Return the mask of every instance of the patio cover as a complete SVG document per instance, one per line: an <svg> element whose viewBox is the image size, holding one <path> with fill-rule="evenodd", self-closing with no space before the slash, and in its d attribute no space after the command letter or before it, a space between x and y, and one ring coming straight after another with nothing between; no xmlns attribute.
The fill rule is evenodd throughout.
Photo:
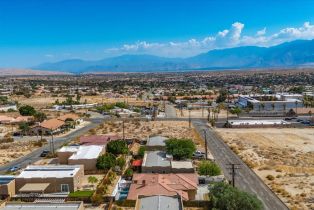
<svg viewBox="0 0 314 210"><path fill-rule="evenodd" d="M30 192L28 193L35 192L44 192L49 185L51 183L28 183L24 185L19 191L23 193L25 193Z"/></svg>

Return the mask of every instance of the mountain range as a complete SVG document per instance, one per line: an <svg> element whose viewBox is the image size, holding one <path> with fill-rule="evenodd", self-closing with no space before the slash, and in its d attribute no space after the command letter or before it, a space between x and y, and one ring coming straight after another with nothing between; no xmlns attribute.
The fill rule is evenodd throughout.
<svg viewBox="0 0 314 210"><path fill-rule="evenodd" d="M149 55L125 55L103 59L96 61L89 61L78 59L65 60L53 63L44 63L34 67L31 69L41 70L57 71L75 73L102 72L142 72L165 71L198 70L223 69L267 68L287 67L310 66L314 66L314 40L297 40L270 47L247 46L223 49L212 50L192 57L184 58L168 58Z"/></svg>

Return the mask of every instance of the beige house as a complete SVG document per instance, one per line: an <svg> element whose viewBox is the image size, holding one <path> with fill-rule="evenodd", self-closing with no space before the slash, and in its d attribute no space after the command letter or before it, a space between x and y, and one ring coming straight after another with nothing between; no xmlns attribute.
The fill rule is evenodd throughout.
<svg viewBox="0 0 314 210"><path fill-rule="evenodd" d="M16 177L15 181L15 185L17 194L40 193L38 194L61 193L67 193L76 191L80 188L82 184L82 180L84 176L84 169L83 165L30 165L25 169Z"/></svg>
<svg viewBox="0 0 314 210"><path fill-rule="evenodd" d="M84 170L88 171L91 170L96 170L97 168L96 169L97 158L101 155L105 153L105 147L100 145L84 145L80 146L65 146L60 149L57 153L58 155L58 159L60 164L79 165L84 165Z"/></svg>
<svg viewBox="0 0 314 210"><path fill-rule="evenodd" d="M30 134L37 135L48 135L60 133L63 131L63 127L65 126L65 122L57 119L50 119L44 121L38 125L31 128L30 133Z"/></svg>
<svg viewBox="0 0 314 210"><path fill-rule="evenodd" d="M0 200L3 199L8 198L6 197L11 197L15 195L15 178L14 176L4 175L0 175Z"/></svg>

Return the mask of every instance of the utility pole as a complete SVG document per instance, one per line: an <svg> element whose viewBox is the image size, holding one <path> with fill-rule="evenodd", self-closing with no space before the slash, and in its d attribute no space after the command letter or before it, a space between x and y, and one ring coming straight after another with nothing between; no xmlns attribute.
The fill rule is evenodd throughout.
<svg viewBox="0 0 314 210"><path fill-rule="evenodd" d="M231 166L232 167L227 169L231 170L230 174L232 175L232 181L231 179L232 183L232 186L235 187L235 182L236 170L241 168L237 167L238 166L242 165L241 164L237 164L231 163L232 164L227 164Z"/></svg>
<svg viewBox="0 0 314 210"><path fill-rule="evenodd" d="M51 129L51 138L52 136L51 141L51 145L52 151L53 157L55 153L54 148L54 141L53 136L53 132Z"/></svg>
<svg viewBox="0 0 314 210"><path fill-rule="evenodd" d="M191 128L191 110L189 108L189 128Z"/></svg>
<svg viewBox="0 0 314 210"><path fill-rule="evenodd" d="M207 140L206 130L204 128L203 133L204 131L205 146L205 159L208 160L208 153Z"/></svg>
<svg viewBox="0 0 314 210"><path fill-rule="evenodd" d="M125 139L125 129L124 120L123 118L122 124L123 138L124 141Z"/></svg>

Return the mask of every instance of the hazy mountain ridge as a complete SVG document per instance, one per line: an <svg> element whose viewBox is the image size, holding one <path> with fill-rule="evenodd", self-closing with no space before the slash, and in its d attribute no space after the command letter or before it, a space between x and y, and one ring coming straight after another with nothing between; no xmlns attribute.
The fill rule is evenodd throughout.
<svg viewBox="0 0 314 210"><path fill-rule="evenodd" d="M65 71L74 73L97 72L107 71L108 72L124 72L163 71L194 70L200 69L229 68L259 68L282 67L309 65L312 66L314 63L314 40L296 40L298 41L288 42L268 48L264 47L248 46L225 49L218 50L214 50L188 58L168 58L149 55L125 55L94 61L86 61L78 59L72 60L66 60L54 63L44 63L31 69L58 71Z"/></svg>

